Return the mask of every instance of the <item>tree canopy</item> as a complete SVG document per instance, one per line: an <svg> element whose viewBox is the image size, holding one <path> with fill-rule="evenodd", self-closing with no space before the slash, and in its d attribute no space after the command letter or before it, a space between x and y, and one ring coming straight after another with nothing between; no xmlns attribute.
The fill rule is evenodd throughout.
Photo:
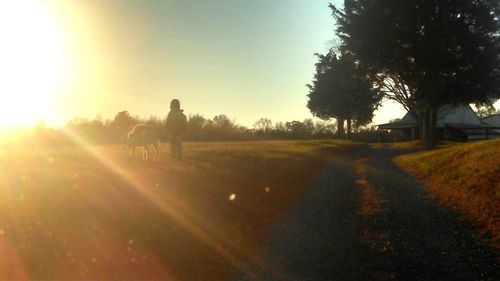
<svg viewBox="0 0 500 281"><path fill-rule="evenodd" d="M430 114L436 111L438 107L446 104L487 103L500 97L500 69L499 17L500 6L496 0L412 0L404 1L382 0L346 0L343 11L331 5L338 24L337 33L343 41L342 50L352 54L366 70L374 75L380 74L397 76L411 90L412 98L422 113L427 117L428 125L435 125L435 121Z"/></svg>
<svg viewBox="0 0 500 281"><path fill-rule="evenodd" d="M350 133L350 123L352 119L358 126L371 122L373 116L373 112L378 105L381 96L377 90L373 88L371 83L357 66L353 56L349 54L344 54L339 58L332 50L325 55L317 54L319 60L316 64L316 73L312 85L308 85L310 92L308 96L309 100L307 106L315 116L324 119L335 118L338 122L338 134L342 137L344 120L347 120L348 126L348 133Z"/></svg>

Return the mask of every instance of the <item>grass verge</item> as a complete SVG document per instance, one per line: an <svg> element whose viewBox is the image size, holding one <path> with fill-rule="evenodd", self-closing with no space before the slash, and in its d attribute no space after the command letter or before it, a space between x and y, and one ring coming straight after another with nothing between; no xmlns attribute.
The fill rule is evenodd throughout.
<svg viewBox="0 0 500 281"><path fill-rule="evenodd" d="M402 155L395 158L396 164L415 175L426 182L428 192L439 199L445 205L463 214L475 225L480 227L485 234L491 235L491 242L495 248L500 249L500 220L499 216L500 202L500 139L455 145L431 151Z"/></svg>

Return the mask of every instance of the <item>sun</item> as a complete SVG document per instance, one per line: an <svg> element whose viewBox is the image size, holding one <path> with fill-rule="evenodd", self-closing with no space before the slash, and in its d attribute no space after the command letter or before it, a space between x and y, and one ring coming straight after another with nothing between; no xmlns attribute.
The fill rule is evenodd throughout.
<svg viewBox="0 0 500 281"><path fill-rule="evenodd" d="M43 120L54 118L51 114L55 96L65 69L65 58L61 31L53 14L40 0L17 0L13 1L0 1L0 126L11 125L32 125Z"/></svg>

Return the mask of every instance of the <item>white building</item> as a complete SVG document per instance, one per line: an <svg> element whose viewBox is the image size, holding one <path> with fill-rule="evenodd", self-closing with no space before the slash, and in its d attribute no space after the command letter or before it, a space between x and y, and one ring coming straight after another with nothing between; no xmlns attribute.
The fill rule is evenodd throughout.
<svg viewBox="0 0 500 281"><path fill-rule="evenodd" d="M447 105L438 109L437 114L437 130L438 138L442 139L465 140L476 140L496 137L500 137L500 130L496 130L491 127L500 127L500 115L487 117L481 120L469 105L453 106ZM408 112L401 120L389 123L377 125L379 130L391 130L402 131L404 135L407 139L417 139L419 134L419 125L416 119Z"/></svg>
<svg viewBox="0 0 500 281"><path fill-rule="evenodd" d="M485 117L481 118L481 120L485 125L495 127L500 127L500 113L496 114L495 114Z"/></svg>

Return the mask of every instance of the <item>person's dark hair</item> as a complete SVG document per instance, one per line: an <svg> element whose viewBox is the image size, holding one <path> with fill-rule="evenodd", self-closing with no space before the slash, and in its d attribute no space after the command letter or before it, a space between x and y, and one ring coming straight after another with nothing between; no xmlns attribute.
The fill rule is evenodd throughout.
<svg viewBox="0 0 500 281"><path fill-rule="evenodd" d="M172 110L177 109L175 110L180 110L180 103L178 99L173 99L170 104L170 109Z"/></svg>

